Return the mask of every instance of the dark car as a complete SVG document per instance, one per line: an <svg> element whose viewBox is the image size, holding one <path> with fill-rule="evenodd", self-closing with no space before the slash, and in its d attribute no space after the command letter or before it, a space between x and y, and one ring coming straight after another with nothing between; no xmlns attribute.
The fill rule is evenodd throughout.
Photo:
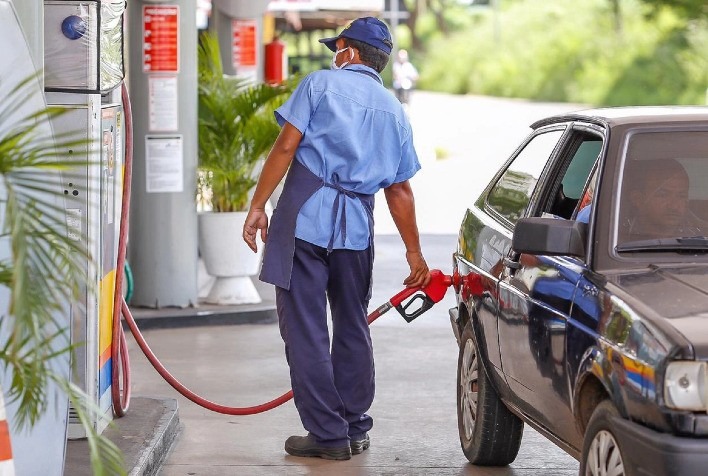
<svg viewBox="0 0 708 476"><path fill-rule="evenodd" d="M454 260L457 306L449 311L459 347L458 376L458 422L462 449L470 462L480 465L507 465L515 459L520 445L524 421L579 461L582 475L708 474L708 107L633 107L589 110L540 120L464 216Z"/></svg>

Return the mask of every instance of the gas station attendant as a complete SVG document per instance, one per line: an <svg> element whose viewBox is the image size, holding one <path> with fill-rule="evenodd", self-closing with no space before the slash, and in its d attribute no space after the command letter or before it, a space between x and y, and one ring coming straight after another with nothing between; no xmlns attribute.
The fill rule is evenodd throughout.
<svg viewBox="0 0 708 476"><path fill-rule="evenodd" d="M367 413L374 399L374 366L372 344L367 321L367 309L371 293L374 252L373 225L374 194L382 188L405 247L410 273L403 283L409 287L425 286L431 278L420 248L413 193L408 180L421 168L414 147L410 123L399 101L384 87L380 72L385 68L392 50L392 38L386 25L375 17L356 18L336 37L319 40L334 52L331 70L314 71L303 79L287 102L274 113L282 128L261 172L243 230L243 239L256 252L256 234L260 231L265 247L260 280L276 285L276 306L290 372L295 404L308 436L292 436L285 441L285 452L297 456L344 460L369 448L372 419ZM284 188L269 225L264 205L287 171ZM327 319L327 299L330 305L333 325L331 347Z"/></svg>

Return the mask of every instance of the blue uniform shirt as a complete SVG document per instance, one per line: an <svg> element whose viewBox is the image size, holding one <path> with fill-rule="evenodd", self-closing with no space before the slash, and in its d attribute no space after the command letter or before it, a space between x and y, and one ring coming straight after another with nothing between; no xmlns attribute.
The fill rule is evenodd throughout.
<svg viewBox="0 0 708 476"><path fill-rule="evenodd" d="M303 134L294 158L326 182L337 184L347 190L362 194L374 194L380 189L411 178L421 167L414 147L410 123L401 105L383 85L380 76L371 68L357 63L341 70L325 70L313 72L303 79L286 103L275 111L276 119L281 126L287 121ZM333 208L338 191L329 187L322 187L310 197L301 209L297 218L295 236L318 246L327 247L334 229L334 249L365 250L369 245L369 225L366 211L358 199L341 194L337 219L333 219ZM343 238L341 213L346 208L346 243Z"/></svg>

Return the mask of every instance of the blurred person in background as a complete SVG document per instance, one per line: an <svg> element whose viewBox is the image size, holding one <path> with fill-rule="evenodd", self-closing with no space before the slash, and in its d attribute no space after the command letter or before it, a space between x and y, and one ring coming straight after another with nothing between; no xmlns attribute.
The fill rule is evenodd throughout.
<svg viewBox="0 0 708 476"><path fill-rule="evenodd" d="M408 52L404 49L400 49L392 68L393 78L393 85L396 97L403 104L408 104L410 97L410 93L419 77L418 72L414 65L409 61Z"/></svg>

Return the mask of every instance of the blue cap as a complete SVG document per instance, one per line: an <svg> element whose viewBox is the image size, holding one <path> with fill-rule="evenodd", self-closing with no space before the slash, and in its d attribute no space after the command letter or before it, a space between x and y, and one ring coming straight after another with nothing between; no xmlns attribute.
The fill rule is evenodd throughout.
<svg viewBox="0 0 708 476"><path fill-rule="evenodd" d="M336 51L336 40L340 38L347 38L357 40L373 46L389 55L391 53L393 44L391 35L388 28L384 22L374 17L362 17L354 20L341 31L338 36L334 37L320 39L319 42L325 44L331 51Z"/></svg>

